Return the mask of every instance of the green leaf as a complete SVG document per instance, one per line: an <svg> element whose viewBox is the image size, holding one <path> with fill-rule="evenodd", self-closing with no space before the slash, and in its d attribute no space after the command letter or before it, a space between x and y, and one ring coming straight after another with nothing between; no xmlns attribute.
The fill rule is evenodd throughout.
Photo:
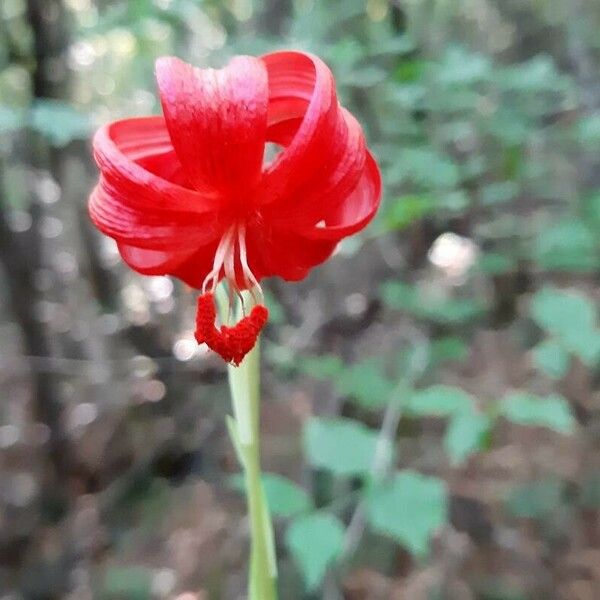
<svg viewBox="0 0 600 600"><path fill-rule="evenodd" d="M477 133L473 123L468 120L459 120L452 120L449 122L444 124L440 124L438 131L440 138L449 143L456 143L465 140L467 143Z"/></svg>
<svg viewBox="0 0 600 600"><path fill-rule="evenodd" d="M582 207L584 216L591 229L596 231L600 231L600 192L596 192L584 198L583 207Z"/></svg>
<svg viewBox="0 0 600 600"><path fill-rule="evenodd" d="M435 203L431 197L427 196L413 194L399 197L392 201L383 218L386 228L390 230L398 230L406 227L435 210Z"/></svg>
<svg viewBox="0 0 600 600"><path fill-rule="evenodd" d="M25 121L23 111L6 105L0 105L0 134L11 132L20 128L25 124Z"/></svg>
<svg viewBox="0 0 600 600"><path fill-rule="evenodd" d="M431 416L446 417L465 412L472 412L474 409L474 401L471 396L459 388L445 385L436 385L424 389L415 391L410 397L407 404L407 411L416 416Z"/></svg>
<svg viewBox="0 0 600 600"><path fill-rule="evenodd" d="M399 161L405 172L406 177L415 183L427 189L451 189L456 187L460 180L460 176L458 166L446 155L438 153L429 147L405 147L399 153Z"/></svg>
<svg viewBox="0 0 600 600"><path fill-rule="evenodd" d="M522 176L526 163L525 155L522 144L530 134L530 130L514 112L505 110L496 115L494 120L501 130L496 132L499 136L507 145L503 153L503 170L506 178L513 180L518 179Z"/></svg>
<svg viewBox="0 0 600 600"><path fill-rule="evenodd" d="M422 557L428 554L430 537L447 522L448 496L445 482L437 478L424 476L414 471L406 470L397 473L390 483L372 489L367 499L367 517L370 524L375 531L392 537L416 556Z"/></svg>
<svg viewBox="0 0 600 600"><path fill-rule="evenodd" d="M328 568L336 559L342 551L344 536L344 528L340 521L332 515L325 513L314 513L294 520L290 525L286 533L286 543L303 576L307 589L312 592L318 589L324 578Z"/></svg>
<svg viewBox="0 0 600 600"><path fill-rule="evenodd" d="M509 420L517 424L527 426L537 426L546 427L562 434L570 434L575 430L576 421L566 399L556 394L543 397L525 392L515 392L507 395L501 402L501 413Z"/></svg>
<svg viewBox="0 0 600 600"><path fill-rule="evenodd" d="M561 379L566 373L569 367L570 358L568 354L559 343L552 339L548 339L537 345L533 350L533 361L537 368L551 377L555 379Z"/></svg>
<svg viewBox="0 0 600 600"><path fill-rule="evenodd" d="M421 80L428 66L428 62L421 60L416 59L412 60L402 60L394 72L394 78L398 81L404 83L413 83Z"/></svg>
<svg viewBox="0 0 600 600"><path fill-rule="evenodd" d="M521 146L532 132L528 122L520 112L501 106L481 125L492 136L496 138L505 147L503 152L504 164L502 175L509 180L517 180L524 166L523 161L524 157L521 150ZM495 199L502 203L502 194L494 198L492 193L492 198L487 198L491 200Z"/></svg>
<svg viewBox="0 0 600 600"><path fill-rule="evenodd" d="M309 420L304 427L304 449L309 463L312 467L326 469L339 476L356 476L368 474L372 466L375 454L378 436L376 432L353 420L344 418L320 418L316 417Z"/></svg>
<svg viewBox="0 0 600 600"><path fill-rule="evenodd" d="M437 322L453 324L460 324L473 320L482 314L484 310L481 304L477 301L473 299L449 299L436 303L435 301L428 305L422 305L417 312L424 317Z"/></svg>
<svg viewBox="0 0 600 600"><path fill-rule="evenodd" d="M569 80L557 71L553 58L548 55L540 54L525 62L518 63L504 68L497 80L508 90L513 90L519 92L541 92L545 91L555 93L560 90L564 90Z"/></svg>
<svg viewBox="0 0 600 600"><path fill-rule="evenodd" d="M490 73L491 65L488 57L481 54L474 53L461 46L451 46L446 52L443 58L437 66L437 80L441 83L447 85L459 85L471 84L485 79Z"/></svg>
<svg viewBox="0 0 600 600"><path fill-rule="evenodd" d="M502 182L497 182L486 185L481 190L481 202L485 205L493 205L507 202L515 198L519 194L520 188L516 182L510 181L504 181Z"/></svg>
<svg viewBox="0 0 600 600"><path fill-rule="evenodd" d="M489 417L479 412L462 412L453 416L447 428L444 440L444 446L453 465L461 465L472 454L484 448L491 424Z"/></svg>
<svg viewBox="0 0 600 600"><path fill-rule="evenodd" d="M515 517L522 518L533 518L540 519L548 516L561 505L565 487L563 482L553 479L549 479L530 483L515 487L511 492L506 502L507 508Z"/></svg>
<svg viewBox="0 0 600 600"><path fill-rule="evenodd" d="M416 43L409 35L405 34L396 36L383 40L373 47L369 49L370 56L377 56L387 54L391 54L396 57L399 55L410 53L416 49Z"/></svg>
<svg viewBox="0 0 600 600"><path fill-rule="evenodd" d="M431 345L431 362L434 364L438 364L447 361L455 361L462 362L468 357L469 349L466 343L461 338L453 336L447 336L436 340Z"/></svg>
<svg viewBox="0 0 600 600"><path fill-rule="evenodd" d="M362 406L369 409L377 409L387 405L393 392L395 385L386 377L382 365L372 359L363 361L347 367L339 373L334 381L336 388L340 394L354 399Z"/></svg>
<svg viewBox="0 0 600 600"><path fill-rule="evenodd" d="M536 293L532 300L530 307L531 316L540 327L556 337L567 350L576 354L588 365L594 365L600 358L600 332L596 326L596 308L587 297L577 292L567 291L552 287L546 287Z"/></svg>
<svg viewBox="0 0 600 600"><path fill-rule="evenodd" d="M447 193L440 194L438 202L438 208L458 212L464 211L470 204L470 199L467 193L462 190L454 190Z"/></svg>
<svg viewBox="0 0 600 600"><path fill-rule="evenodd" d="M600 361L600 330L589 330L585 331L582 331L579 338L571 340L570 344L573 352L582 360L582 362L591 367L597 365Z"/></svg>
<svg viewBox="0 0 600 600"><path fill-rule="evenodd" d="M477 154L471 155L465 158L461 164L461 168L464 179L479 179L483 178L489 169L488 161L485 156Z"/></svg>
<svg viewBox="0 0 600 600"><path fill-rule="evenodd" d="M338 68L350 71L363 59L365 51L365 47L354 38L344 37L329 45L326 49L329 59L338 66Z"/></svg>
<svg viewBox="0 0 600 600"><path fill-rule="evenodd" d="M390 280L383 283L381 287L381 293L385 303L394 308L401 310L411 311L415 309L419 302L417 290L412 286L406 283L393 280Z"/></svg>
<svg viewBox="0 0 600 600"><path fill-rule="evenodd" d="M455 88L446 89L444 93L428 94L423 98L422 107L433 112L441 113L444 119L451 118L452 114L457 112L470 111L475 110L481 97L479 93L472 87L453 87Z"/></svg>
<svg viewBox="0 0 600 600"><path fill-rule="evenodd" d="M544 268L553 270L570 271L581 271L586 272L595 270L600 266L597 241L591 230L581 220L565 220L545 228L539 233L535 243L534 252L534 259Z"/></svg>
<svg viewBox="0 0 600 600"><path fill-rule="evenodd" d="M312 500L306 491L294 482L278 474L272 473L264 473L261 479L270 512L274 515L286 518L305 512L313 508ZM230 483L239 493L246 494L244 475L242 472L229 478Z"/></svg>
<svg viewBox="0 0 600 600"><path fill-rule="evenodd" d="M275 515L287 518L300 513L306 512L312 508L312 502L307 492L294 482L278 474L264 473L262 480L270 512Z"/></svg>
<svg viewBox="0 0 600 600"><path fill-rule="evenodd" d="M486 253L479 256L476 266L476 268L483 273L489 275L500 275L514 270L516 266L513 260L504 254L494 253Z"/></svg>
<svg viewBox="0 0 600 600"><path fill-rule="evenodd" d="M578 143L582 143L588 145L592 149L596 149L600 147L600 113L598 112L583 117L576 123L575 130L575 138Z"/></svg>
<svg viewBox="0 0 600 600"><path fill-rule="evenodd" d="M386 376L382 365L376 359L369 359L350 365L346 365L337 357L333 355L324 355L317 357L303 358L298 365L300 370L315 378L333 381L337 390L341 395L350 397L364 407L370 409L376 409L386 406L394 389L395 385Z"/></svg>
<svg viewBox="0 0 600 600"><path fill-rule="evenodd" d="M578 293L547 286L535 294L530 305L531 316L540 327L566 341L572 336L575 330L575 337L583 329L595 328L596 315L594 307L588 298Z"/></svg>
<svg viewBox="0 0 600 600"><path fill-rule="evenodd" d="M423 103L427 97L427 88L419 82L405 82L391 87L390 92L391 97L396 105L406 110L412 110L422 108Z"/></svg>

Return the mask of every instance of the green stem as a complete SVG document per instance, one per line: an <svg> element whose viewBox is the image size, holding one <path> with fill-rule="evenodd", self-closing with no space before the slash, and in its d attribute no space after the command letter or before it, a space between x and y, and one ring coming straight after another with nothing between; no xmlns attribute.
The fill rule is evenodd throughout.
<svg viewBox="0 0 600 600"><path fill-rule="evenodd" d="M249 580L249 600L277 600L276 585L277 572L271 520L262 482L260 461L260 348L258 342L254 349L248 354L239 367L229 366L228 371L234 416L228 423L229 431L244 471L251 535L251 550ZM252 297L245 293L244 300L247 311L252 309Z"/></svg>

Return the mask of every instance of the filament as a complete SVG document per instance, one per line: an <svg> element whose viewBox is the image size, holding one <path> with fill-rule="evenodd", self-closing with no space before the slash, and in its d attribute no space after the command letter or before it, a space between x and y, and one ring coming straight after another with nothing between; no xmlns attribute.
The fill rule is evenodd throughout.
<svg viewBox="0 0 600 600"><path fill-rule="evenodd" d="M233 303L233 295L235 294L239 297L242 304L242 310L244 313L244 303L237 280L235 264L236 256L236 244L239 255L239 263L241 268L243 280L243 286L249 290L256 303L261 303L264 297L262 288L249 266L247 257L246 234L246 227L244 223L231 225L223 235L216 249L212 269L206 276L202 285L202 294L209 290L214 293L222 271L229 287L229 311Z"/></svg>
<svg viewBox="0 0 600 600"><path fill-rule="evenodd" d="M249 267L247 259L247 252L245 236L246 230L245 226L243 223L238 229L238 240L240 259L240 264L241 264L244 277L244 282L250 290L256 302L257 300L254 294L254 289L257 289L262 299L264 295L261 287L258 281Z"/></svg>
<svg viewBox="0 0 600 600"><path fill-rule="evenodd" d="M202 293L205 293L208 288L209 284L211 284L211 291L214 292L219 279L219 275L225 259L229 254L234 255L231 251L231 242L234 235L234 230L235 226L231 226L226 232L221 239L215 253L212 270L208 274L205 279L202 286Z"/></svg>
<svg viewBox="0 0 600 600"><path fill-rule="evenodd" d="M195 336L198 343L205 343L226 361L236 366L240 365L246 354L252 350L261 331L268 319L268 311L264 303L262 288L248 264L246 240L246 224L234 223L225 232L218 243L213 260L212 270L206 275L202 285L202 294L198 299ZM227 325L223 323L220 328L215 326L216 314L213 295L222 275L226 281L228 289L228 308ZM235 293L239 297L243 316L237 323L230 325ZM245 315L244 299L239 288L249 290L255 302L249 314ZM236 262L236 251L239 257L239 266ZM241 270L241 275L238 286L238 275Z"/></svg>

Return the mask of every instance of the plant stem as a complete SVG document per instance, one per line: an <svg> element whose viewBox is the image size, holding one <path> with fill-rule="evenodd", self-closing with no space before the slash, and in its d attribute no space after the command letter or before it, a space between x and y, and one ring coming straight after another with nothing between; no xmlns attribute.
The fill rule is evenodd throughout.
<svg viewBox="0 0 600 600"><path fill-rule="evenodd" d="M229 431L239 459L244 470L244 474L251 533L251 550L248 589L249 600L276 600L276 585L277 571L271 520L262 482L260 460L260 347L258 342L255 347L245 358L239 367L229 366L228 371L234 416L228 423ZM251 310L253 301L251 294L244 294L244 302L247 310Z"/></svg>

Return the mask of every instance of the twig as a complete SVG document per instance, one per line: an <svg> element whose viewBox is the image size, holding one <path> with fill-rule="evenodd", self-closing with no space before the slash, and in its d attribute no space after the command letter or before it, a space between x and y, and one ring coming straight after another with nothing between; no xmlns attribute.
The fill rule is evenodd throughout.
<svg viewBox="0 0 600 600"><path fill-rule="evenodd" d="M411 388L427 367L429 351L429 341L416 327L405 328L405 335L409 338L411 347L414 351L411 361L403 378L399 381L391 395L384 414L379 432L373 460L370 471L371 479L374 484L379 484L387 478L393 466L392 461L393 454L390 450L393 446L404 406ZM340 563L347 562L354 554L364 534L366 526L366 505L364 499L357 504L346 532Z"/></svg>

